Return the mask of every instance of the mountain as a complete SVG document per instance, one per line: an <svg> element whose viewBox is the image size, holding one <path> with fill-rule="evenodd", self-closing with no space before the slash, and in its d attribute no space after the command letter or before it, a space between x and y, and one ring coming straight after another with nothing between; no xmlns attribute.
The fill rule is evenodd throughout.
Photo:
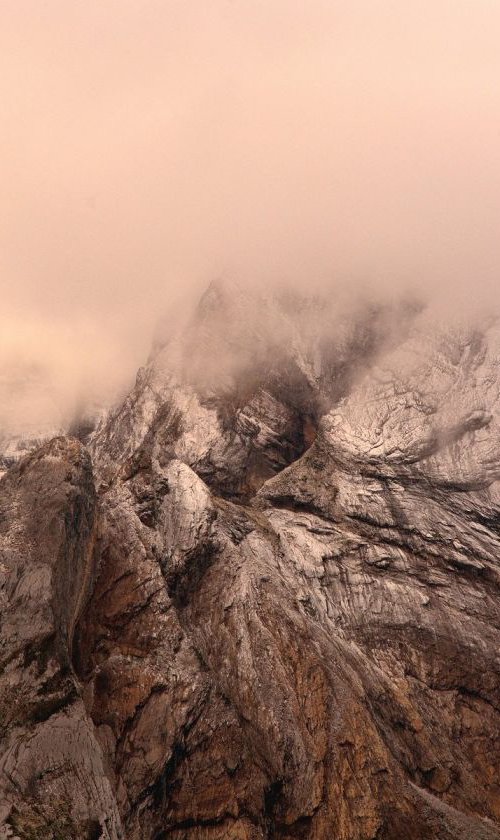
<svg viewBox="0 0 500 840"><path fill-rule="evenodd" d="M491 840L500 838L500 493L500 327L493 319L477 324L442 322L413 301L343 305L337 300L287 293L257 294L223 282L208 288L187 323L169 322L127 397L102 418L85 442L60 435L13 464L0 481L0 837L153 840L424 840Z"/></svg>
<svg viewBox="0 0 500 840"><path fill-rule="evenodd" d="M59 434L63 434L64 422L55 391L45 370L38 366L9 360L4 369L0 370L0 475L28 452Z"/></svg>

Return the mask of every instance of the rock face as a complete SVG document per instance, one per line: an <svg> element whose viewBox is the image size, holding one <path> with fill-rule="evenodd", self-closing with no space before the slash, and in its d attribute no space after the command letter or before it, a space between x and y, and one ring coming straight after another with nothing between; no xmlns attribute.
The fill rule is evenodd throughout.
<svg viewBox="0 0 500 840"><path fill-rule="evenodd" d="M413 305L361 306L341 317L323 302L289 297L262 300L216 285L206 293L189 325L160 343L129 396L98 427L86 449L73 439L56 439L8 471L0 484L0 528L3 572L0 797L5 837L123 837L129 840L421 840L491 840L500 838L500 605L499 600L500 478L500 330L496 325L443 327Z"/></svg>
<svg viewBox="0 0 500 840"><path fill-rule="evenodd" d="M0 483L0 537L1 613L0 734L3 742L0 763L0 817L9 822L3 836L26 838L122 838L121 822L111 785L105 770L104 757L72 667L73 644L76 620L92 586L96 511L96 499L90 458L79 442L57 438L8 471Z"/></svg>

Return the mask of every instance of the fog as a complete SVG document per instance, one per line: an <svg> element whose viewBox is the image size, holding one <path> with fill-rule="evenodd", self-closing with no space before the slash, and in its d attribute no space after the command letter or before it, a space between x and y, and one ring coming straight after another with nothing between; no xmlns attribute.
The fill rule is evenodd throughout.
<svg viewBox="0 0 500 840"><path fill-rule="evenodd" d="M500 4L493 0L84 0L2 0L0 7L0 391L4 385L0 424L24 416L46 419L45 401L17 395L12 384L29 375L46 377L58 406L72 405L83 393L100 399L122 387L146 355L155 321L179 301L195 298L214 276L235 277L241 284L291 284L304 290L348 288L394 297L412 288L444 309L496 304L500 254Z"/></svg>

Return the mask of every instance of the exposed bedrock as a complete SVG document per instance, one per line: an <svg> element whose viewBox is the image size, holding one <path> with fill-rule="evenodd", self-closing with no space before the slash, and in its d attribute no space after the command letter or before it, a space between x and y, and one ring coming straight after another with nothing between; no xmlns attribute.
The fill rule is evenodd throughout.
<svg viewBox="0 0 500 840"><path fill-rule="evenodd" d="M328 320L319 302L275 301L254 319L248 298L214 286L182 333L161 343L126 399L100 424L89 443L95 480L87 451L76 441L57 439L9 471L0 485L2 552L2 751L4 820L19 837L125 837L131 840L425 840L491 840L500 838L500 660L499 551L500 535L499 332L496 326L444 328L413 308L361 308L345 320ZM49 826L58 800L69 827L66 835ZM37 818L46 833L32 834Z"/></svg>
<svg viewBox="0 0 500 840"><path fill-rule="evenodd" d="M122 838L121 821L105 764L104 756L95 734L95 728L82 699L82 689L71 665L75 624L92 587L96 510L96 498L90 456L77 441L57 437L8 471L0 483L0 573L1 577L0 658L0 833L3 820L5 836L25 838Z"/></svg>

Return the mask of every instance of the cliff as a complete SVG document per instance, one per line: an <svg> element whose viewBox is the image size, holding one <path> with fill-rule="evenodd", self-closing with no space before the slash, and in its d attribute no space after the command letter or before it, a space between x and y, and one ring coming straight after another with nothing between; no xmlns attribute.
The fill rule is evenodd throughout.
<svg viewBox="0 0 500 840"><path fill-rule="evenodd" d="M218 284L207 291L189 323L161 339L126 399L102 420L86 447L71 438L57 438L12 467L0 482L1 620L0 814L6 838L128 838L132 840L403 840L492 840L500 837L499 479L500 330L496 324L442 325L413 304L360 305L340 315L333 303L287 295L262 299Z"/></svg>

